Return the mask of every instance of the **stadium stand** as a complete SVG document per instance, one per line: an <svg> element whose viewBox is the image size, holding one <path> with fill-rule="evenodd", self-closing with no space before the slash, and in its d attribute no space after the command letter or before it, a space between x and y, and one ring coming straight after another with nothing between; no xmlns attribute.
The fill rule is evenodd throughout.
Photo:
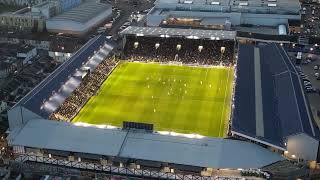
<svg viewBox="0 0 320 180"><path fill-rule="evenodd" d="M79 70L84 68L93 70L93 63L97 65L103 60L102 56L106 57L112 47L112 46L105 44L106 40L106 36L96 36L87 43L79 50L68 60L59 67L51 74L46 78L34 89L18 102L14 107L23 107L40 117L48 118L51 113L61 104L78 85L80 85L81 77L79 77ZM60 98L58 102L54 99L55 108L45 108L44 105L45 103L50 101L55 93L60 93L59 96ZM64 90L63 85L70 80L80 81L70 85L67 90ZM9 112L8 116L17 116L18 112ZM101 48L97 56L93 56L99 48Z"/></svg>
<svg viewBox="0 0 320 180"><path fill-rule="evenodd" d="M199 39L190 39L174 37L169 38L153 37L145 37L127 36L126 39L125 52L124 52L129 59L136 60L146 61L151 60L159 62L163 62L176 61L186 64L214 65L217 65L221 63L228 64L233 62L234 46L234 40L220 40L222 41Z"/></svg>
<svg viewBox="0 0 320 180"><path fill-rule="evenodd" d="M314 145L314 152L305 152L299 154L299 158L306 159L311 157L315 158L318 146L319 130L315 125L303 90L301 87L301 81L295 68L282 46L275 44L270 44L262 46L242 45L239 45L239 57L237 67L237 74L234 99L234 104L231 131L235 135L250 139L271 147L284 151L289 149L294 141L296 135L300 134L310 136Z"/></svg>
<svg viewBox="0 0 320 180"><path fill-rule="evenodd" d="M113 58L107 58L97 66L95 70L91 73L86 76L82 81L82 82L73 92L59 107L54 113L50 115L49 119L62 120L68 121L69 120L73 118L81 108L89 99L92 96L99 90L100 86L106 78L108 75L116 65L118 61L111 59Z"/></svg>

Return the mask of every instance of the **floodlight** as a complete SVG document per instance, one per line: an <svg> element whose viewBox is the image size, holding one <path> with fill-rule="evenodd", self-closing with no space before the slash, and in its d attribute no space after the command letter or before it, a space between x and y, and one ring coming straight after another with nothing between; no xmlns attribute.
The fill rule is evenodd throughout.
<svg viewBox="0 0 320 180"><path fill-rule="evenodd" d="M199 53L200 52L203 50L203 46L202 45L198 46Z"/></svg>
<svg viewBox="0 0 320 180"><path fill-rule="evenodd" d="M155 49L158 49L160 45L161 44L157 43L155 45Z"/></svg>
<svg viewBox="0 0 320 180"><path fill-rule="evenodd" d="M225 52L225 47L221 47L220 50L222 54Z"/></svg>
<svg viewBox="0 0 320 180"><path fill-rule="evenodd" d="M134 42L134 47L135 49L138 48L139 44L139 42Z"/></svg>
<svg viewBox="0 0 320 180"><path fill-rule="evenodd" d="M177 44L176 49L179 51L181 49L181 45L179 44Z"/></svg>

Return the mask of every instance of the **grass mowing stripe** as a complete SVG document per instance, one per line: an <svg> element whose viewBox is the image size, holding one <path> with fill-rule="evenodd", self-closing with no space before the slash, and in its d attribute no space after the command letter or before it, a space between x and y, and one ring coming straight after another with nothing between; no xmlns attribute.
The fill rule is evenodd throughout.
<svg viewBox="0 0 320 180"><path fill-rule="evenodd" d="M153 123L156 130L164 130L185 133L194 133L208 136L221 137L225 134L224 129L230 109L227 103L231 97L229 84L233 82L228 77L229 72L233 69L225 68L210 68L183 66L140 63L133 63L125 62L118 65L102 86L98 94L92 97L73 120L73 122L84 122L94 124L108 124L117 126L121 126L123 121L129 121Z"/></svg>

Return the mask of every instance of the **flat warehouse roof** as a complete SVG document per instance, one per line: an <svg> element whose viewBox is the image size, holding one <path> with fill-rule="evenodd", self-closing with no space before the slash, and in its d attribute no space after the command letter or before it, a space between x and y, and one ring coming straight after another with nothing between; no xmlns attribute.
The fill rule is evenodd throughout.
<svg viewBox="0 0 320 180"><path fill-rule="evenodd" d="M279 155L252 143L235 140L216 138L209 138L205 137L200 139L163 135L156 133L149 133L126 131L115 129L100 129L96 127L82 127L69 123L41 119L37 120L30 120L24 127L14 129L12 133L8 136L8 142L12 145L55 150L94 154L110 156L117 156L121 158L130 158L144 160L164 162L194 166L220 168L259 168L284 159Z"/></svg>
<svg viewBox="0 0 320 180"><path fill-rule="evenodd" d="M236 31L211 30L189 29L172 28L152 27L147 27L129 26L128 28L124 29L121 33L121 34L126 35L147 36L160 37L183 37L193 39L203 39L222 40L234 40L236 36Z"/></svg>
<svg viewBox="0 0 320 180"><path fill-rule="evenodd" d="M111 5L106 3L97 3L93 1L87 1L89 2L85 2L74 8L61 14L50 19L48 20L50 21L54 20L69 21L73 21L81 23L85 23L89 21L91 19L110 8L111 8Z"/></svg>

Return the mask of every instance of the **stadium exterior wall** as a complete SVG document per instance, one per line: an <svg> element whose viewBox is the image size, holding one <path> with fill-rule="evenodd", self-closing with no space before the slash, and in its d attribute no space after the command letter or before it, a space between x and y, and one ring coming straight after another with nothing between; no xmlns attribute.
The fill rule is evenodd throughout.
<svg viewBox="0 0 320 180"><path fill-rule="evenodd" d="M287 150L290 156L294 155L297 157L296 158L308 160L316 160L317 158L319 143L319 141L305 134L301 133L302 134L292 135L294 136L289 136L287 140Z"/></svg>
<svg viewBox="0 0 320 180"><path fill-rule="evenodd" d="M84 23L74 21L66 19L67 20L57 20L53 18L46 21L46 25L47 29L49 32L60 33L71 34L80 36L86 33L96 26L103 22L105 20L111 17L112 13L112 9L110 8L109 8L95 17L89 20L88 22Z"/></svg>
<svg viewBox="0 0 320 180"><path fill-rule="evenodd" d="M288 19L295 20L300 20L302 16L298 15L294 15L276 14L258 14L250 13L228 12L211 12L191 11L181 11L171 10L165 13L168 16L179 17L200 18L217 18L219 17L228 18L233 26L238 26L242 24L248 24L266 26L277 26L281 24L288 24ZM155 15L164 15L160 13L163 11L162 10L158 11L154 10L158 13L151 14L154 16Z"/></svg>

